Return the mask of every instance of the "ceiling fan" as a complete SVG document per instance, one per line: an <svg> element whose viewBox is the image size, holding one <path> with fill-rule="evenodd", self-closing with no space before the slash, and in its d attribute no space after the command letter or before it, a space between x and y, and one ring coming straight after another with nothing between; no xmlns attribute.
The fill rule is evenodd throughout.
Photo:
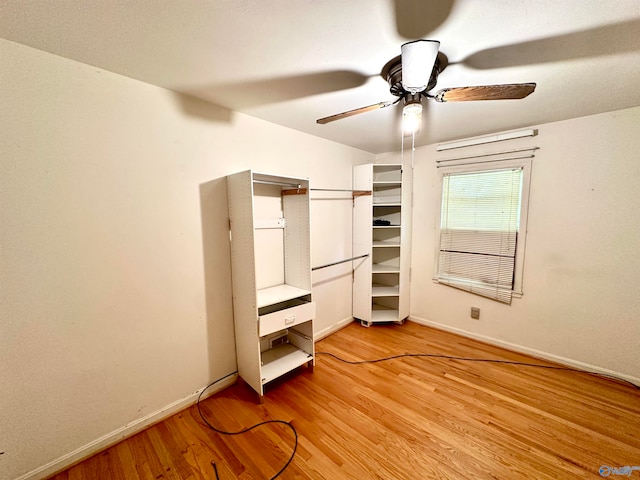
<svg viewBox="0 0 640 480"><path fill-rule="evenodd" d="M423 98L432 99L440 103L464 101L518 99L523 99L535 90L536 83L507 84L445 88L438 91L434 94L429 93L436 85L438 76L448 65L447 57L439 51L440 42L432 40L416 40L402 45L400 56L394 58L383 67L381 75L390 85L390 93L399 98L395 100L382 102L318 119L317 124L325 124L358 114L391 106L403 100L403 128L406 133L416 132L420 128Z"/></svg>

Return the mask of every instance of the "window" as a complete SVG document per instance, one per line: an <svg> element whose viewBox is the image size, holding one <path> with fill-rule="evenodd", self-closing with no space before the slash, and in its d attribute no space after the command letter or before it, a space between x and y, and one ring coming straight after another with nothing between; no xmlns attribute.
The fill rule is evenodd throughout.
<svg viewBox="0 0 640 480"><path fill-rule="evenodd" d="M435 281L510 304L513 293L522 294L522 274L529 179L531 160L500 161L440 168L442 190Z"/></svg>

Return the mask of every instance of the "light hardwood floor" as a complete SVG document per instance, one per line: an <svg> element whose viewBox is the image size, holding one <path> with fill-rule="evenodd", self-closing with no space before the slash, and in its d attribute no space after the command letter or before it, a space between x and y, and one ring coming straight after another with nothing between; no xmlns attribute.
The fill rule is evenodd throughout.
<svg viewBox="0 0 640 480"><path fill-rule="evenodd" d="M240 382L201 403L201 407L208 420L220 429L237 430L268 419L288 420L296 427L300 442L293 462L279 478L286 479L572 479L601 478L599 467L640 466L640 390L618 382L575 372L502 364L430 358L405 358L361 365L348 365L326 355L318 355L314 372L304 369L271 387L262 406L247 386ZM293 433L284 425L268 425L239 436L222 436L205 428L194 406L53 477L57 480L92 479L215 479L214 460L220 479L269 479L286 463L294 443ZM403 353L426 353L547 364L552 364L407 321L404 325L377 325L366 329L354 323L316 344L316 352L329 351L350 360L370 359ZM632 471L631 478L640 476L640 471Z"/></svg>

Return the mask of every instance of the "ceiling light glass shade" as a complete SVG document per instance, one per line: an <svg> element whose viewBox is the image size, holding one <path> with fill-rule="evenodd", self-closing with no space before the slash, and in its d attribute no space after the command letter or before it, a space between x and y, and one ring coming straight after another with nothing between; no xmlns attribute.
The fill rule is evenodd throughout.
<svg viewBox="0 0 640 480"><path fill-rule="evenodd" d="M426 89L437 57L440 42L431 40L418 40L406 43L401 46L402 78L402 85L405 90L412 93L421 92Z"/></svg>
<svg viewBox="0 0 640 480"><path fill-rule="evenodd" d="M405 135L409 135L420 132L422 113L422 105L419 103L407 103L403 108L403 131Z"/></svg>

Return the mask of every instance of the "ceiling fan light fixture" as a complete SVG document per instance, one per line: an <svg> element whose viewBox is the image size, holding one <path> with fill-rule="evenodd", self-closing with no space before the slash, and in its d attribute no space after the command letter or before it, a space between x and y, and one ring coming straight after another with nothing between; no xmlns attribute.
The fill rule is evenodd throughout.
<svg viewBox="0 0 640 480"><path fill-rule="evenodd" d="M412 102L404 105L403 110L403 118L402 122L404 135L411 135L419 132L420 131L422 115L422 107L421 103L417 102Z"/></svg>
<svg viewBox="0 0 640 480"><path fill-rule="evenodd" d="M433 40L418 40L406 43L401 46L402 76L402 83L403 87L406 91L414 94L426 90L438 53L440 42Z"/></svg>

